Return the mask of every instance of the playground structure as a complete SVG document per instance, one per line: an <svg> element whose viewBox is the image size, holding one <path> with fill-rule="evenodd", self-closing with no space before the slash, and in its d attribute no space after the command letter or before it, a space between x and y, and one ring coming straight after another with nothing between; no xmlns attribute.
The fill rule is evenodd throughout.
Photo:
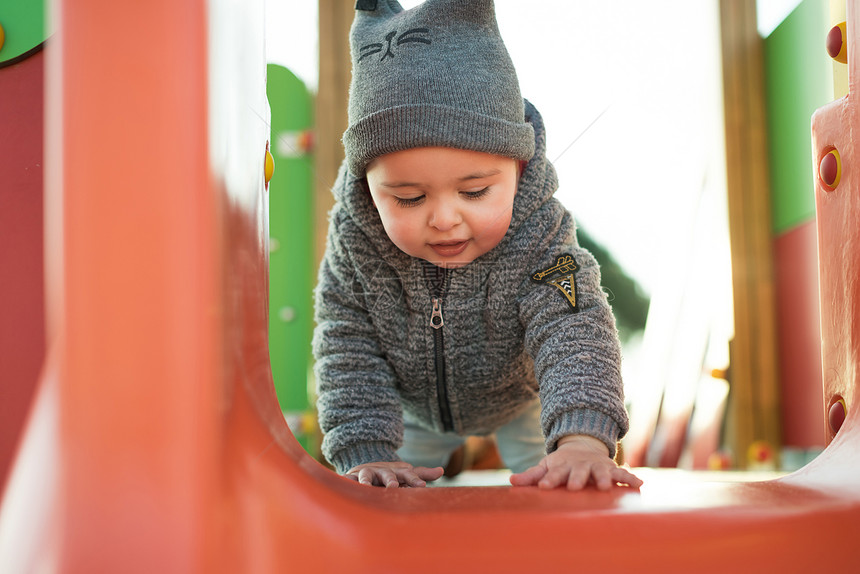
<svg viewBox="0 0 860 574"><path fill-rule="evenodd" d="M8 327L0 329L0 457L0 486L4 483L35 389L44 356L45 340L44 328L42 255L43 121L42 113L44 61L41 2L15 4L16 19L4 8L0 23L0 125L4 126L0 143L0 266L0 324Z"/></svg>
<svg viewBox="0 0 860 574"><path fill-rule="evenodd" d="M848 410L842 424L835 416L828 449L809 465L786 477L766 482L704 482L694 474L643 470L644 488L573 493L522 488L369 489L336 476L308 456L290 433L274 395L268 347L269 195L263 163L270 135L262 29L262 2L155 0L145 3L107 3L83 0L59 10L57 32L46 49L47 85L46 148L47 356L37 396L0 513L0 564L5 572L145 572L514 571L571 565L581 570L699 572L857 569L854 528L860 518L860 424L856 410L860 332L854 323L860 290L857 152L849 135L857 124L860 57L856 42L848 42L851 92L816 115L813 126L813 160L819 231L824 389L828 408ZM847 38L860 29L860 2L851 1L848 9Z"/></svg>

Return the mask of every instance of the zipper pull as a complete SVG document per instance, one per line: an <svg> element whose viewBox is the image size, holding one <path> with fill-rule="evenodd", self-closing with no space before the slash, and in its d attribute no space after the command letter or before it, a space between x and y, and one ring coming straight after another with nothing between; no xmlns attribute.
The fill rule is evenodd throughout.
<svg viewBox="0 0 860 574"><path fill-rule="evenodd" d="M442 298L432 298L432 304L433 304L430 322L431 326L435 329L440 329L444 324L442 313Z"/></svg>

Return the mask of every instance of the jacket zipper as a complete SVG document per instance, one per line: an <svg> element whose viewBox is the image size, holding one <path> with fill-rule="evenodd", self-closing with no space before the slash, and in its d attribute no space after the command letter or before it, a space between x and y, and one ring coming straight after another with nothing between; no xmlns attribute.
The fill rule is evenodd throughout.
<svg viewBox="0 0 860 574"><path fill-rule="evenodd" d="M447 289L449 276L447 269L442 269L443 277L441 283L437 285L432 285L433 289L431 300L432 305L431 312L430 324L434 331L434 347L437 394L442 425L445 432L452 432L454 428L448 394L448 389L445 371L444 344L444 336L443 332L444 320L442 312L444 296Z"/></svg>

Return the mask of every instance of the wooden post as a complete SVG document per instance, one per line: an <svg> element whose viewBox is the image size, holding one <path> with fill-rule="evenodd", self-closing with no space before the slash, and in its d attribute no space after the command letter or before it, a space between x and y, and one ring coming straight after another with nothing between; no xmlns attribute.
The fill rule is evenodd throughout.
<svg viewBox="0 0 860 574"><path fill-rule="evenodd" d="M349 0L319 0L319 80L315 111L316 138L315 151L316 190L315 197L315 251L317 264L322 258L328 226L327 215L333 203L331 189L344 156L341 138L347 126L347 106L351 67L348 36L354 14L354 3Z"/></svg>
<svg viewBox="0 0 860 574"><path fill-rule="evenodd" d="M777 451L781 443L779 399L772 234L763 69L762 41L757 30L755 3L747 0L720 0L723 67L728 201L733 280L735 336L732 346L728 438L739 467L746 468L748 447L756 440L764 440Z"/></svg>

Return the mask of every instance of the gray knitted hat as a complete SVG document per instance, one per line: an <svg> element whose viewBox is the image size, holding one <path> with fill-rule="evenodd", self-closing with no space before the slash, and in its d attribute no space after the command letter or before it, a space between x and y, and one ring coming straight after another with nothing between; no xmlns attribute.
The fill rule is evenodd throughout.
<svg viewBox="0 0 860 574"><path fill-rule="evenodd" d="M358 0L350 36L353 72L349 101L349 127L342 137L349 169L355 176L364 176L366 164L380 155L414 147L444 146L489 153L526 161L534 154L534 134L532 126L524 121L524 105L515 70L499 33L492 0L428 0L412 9L404 10L396 0Z"/></svg>

